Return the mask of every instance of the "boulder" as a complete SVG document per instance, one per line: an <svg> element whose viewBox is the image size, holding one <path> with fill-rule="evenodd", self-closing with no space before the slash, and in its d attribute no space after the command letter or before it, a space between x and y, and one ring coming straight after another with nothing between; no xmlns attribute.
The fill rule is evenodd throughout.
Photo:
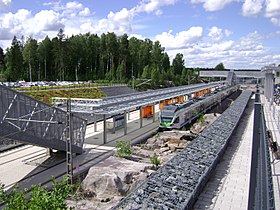
<svg viewBox="0 0 280 210"><path fill-rule="evenodd" d="M111 200L115 196L123 196L131 189L131 185L137 176L141 173L146 173L147 168L151 167L151 164L143 163L136 162L112 156L105 160L101 163L94 166L89 170L88 174L81 184L83 191L87 191L96 194L96 200L102 201Z"/></svg>

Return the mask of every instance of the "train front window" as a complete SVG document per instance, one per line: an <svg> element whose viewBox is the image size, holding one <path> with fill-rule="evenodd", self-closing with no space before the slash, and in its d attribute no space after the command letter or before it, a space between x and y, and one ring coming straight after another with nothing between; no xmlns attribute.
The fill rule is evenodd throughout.
<svg viewBox="0 0 280 210"><path fill-rule="evenodd" d="M164 106L162 110L161 111L161 116L164 117L172 117L174 116L174 112L175 112L177 107L175 106Z"/></svg>
<svg viewBox="0 0 280 210"><path fill-rule="evenodd" d="M173 118L171 117L161 117L161 122L171 122Z"/></svg>

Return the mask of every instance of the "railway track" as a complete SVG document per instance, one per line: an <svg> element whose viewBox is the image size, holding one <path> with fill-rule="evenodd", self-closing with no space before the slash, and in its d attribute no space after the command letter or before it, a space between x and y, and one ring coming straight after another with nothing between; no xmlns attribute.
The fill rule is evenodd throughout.
<svg viewBox="0 0 280 210"><path fill-rule="evenodd" d="M45 149L40 149L35 146L29 145L27 145L22 147L10 150L0 154L0 167L3 166L5 166L7 164L11 164L20 160L23 160L29 158L33 158L43 154L45 154Z"/></svg>
<svg viewBox="0 0 280 210"><path fill-rule="evenodd" d="M38 184L42 185L50 186L51 182L51 176L53 176L58 180L62 179L62 178L66 173L65 153L61 153L55 154L51 156L47 156L45 148L28 145L26 146L5 152L5 153L0 154L0 183L5 184L5 190L9 190L16 184L18 184L20 190L28 188L32 185ZM90 167L96 164L114 154L114 147L104 146L106 145L93 146L89 145L89 147L85 148L85 152L81 155L75 156L73 159L73 168L74 176L83 177L87 172ZM135 137L135 139L140 139L145 134L150 136L149 133L152 133L156 130L152 129L150 130L146 130L142 133ZM50 164L46 164L43 162L51 162ZM36 161L41 159L45 161ZM19 176L19 170L22 173ZM140 142L138 141L133 144Z"/></svg>

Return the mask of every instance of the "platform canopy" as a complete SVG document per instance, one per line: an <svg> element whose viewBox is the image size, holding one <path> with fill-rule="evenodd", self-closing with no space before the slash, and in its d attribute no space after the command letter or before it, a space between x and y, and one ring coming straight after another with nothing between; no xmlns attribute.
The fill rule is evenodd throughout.
<svg viewBox="0 0 280 210"><path fill-rule="evenodd" d="M113 115L117 114L134 109L157 103L161 101L177 97L186 95L191 94L198 91L210 88L214 88L219 86L221 82L214 82L210 83L203 83L176 87L166 88L156 90L141 92L110 97L99 99L93 99L71 98L71 106L72 112L80 113L109 115ZM53 98L53 103L62 109L66 108L65 106L67 98Z"/></svg>

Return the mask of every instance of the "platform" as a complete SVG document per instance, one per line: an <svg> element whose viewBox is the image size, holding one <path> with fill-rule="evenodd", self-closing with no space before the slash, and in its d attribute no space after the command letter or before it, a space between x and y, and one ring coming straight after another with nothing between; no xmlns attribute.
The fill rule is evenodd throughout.
<svg viewBox="0 0 280 210"><path fill-rule="evenodd" d="M216 170L212 177L208 182L204 190L199 197L198 200L194 206L194 210L211 209L217 210L230 209L247 210L249 194L249 185L251 157L253 130L254 111L253 106L254 100L252 99L249 104L248 108L245 111L245 116L231 140L222 160L217 166ZM280 145L279 119L280 121L280 107L275 107L275 111L270 105L263 95L261 95L261 100L264 110L267 128L271 130L273 135L273 139L277 141ZM280 165L279 160L274 160L271 154L272 165L271 163L273 180L275 205L275 210L280 210ZM240 142L235 140L240 139Z"/></svg>
<svg viewBox="0 0 280 210"><path fill-rule="evenodd" d="M220 210L229 209L247 210L249 190L251 152L253 129L253 122L254 116L253 111L254 99L249 100L248 107L247 107L237 129L231 138L222 160L219 162L213 175L200 195L194 207L195 210L210 209Z"/></svg>
<svg viewBox="0 0 280 210"><path fill-rule="evenodd" d="M28 188L32 185L41 184L43 185L48 183L51 176L58 177L66 173L66 169L65 156L57 157L53 162L54 167L47 169L42 167L50 158L46 153L46 149L29 145L22 148L10 151L0 156L0 182L5 185L6 190L10 189L15 183L18 183L19 189ZM124 133L123 129L116 130L114 134L108 132L108 143L103 144L102 140L103 132L102 130L103 126L103 122L99 122L97 128L97 132L93 132L93 125L87 129L86 138L84 146L85 153L73 157L74 175L84 171L92 166L114 154L115 146L116 142L122 140L129 141L133 144L140 142L154 133L158 127L158 121L153 122L153 118L143 119L143 127L139 130L138 116L137 112L130 113L128 124L128 133L124 137ZM12 157L7 154L11 153L11 154L18 150L22 150L22 152L16 154L16 157ZM38 164L34 163L40 158L46 158L42 163ZM6 167L5 163L10 162L13 167ZM39 177L34 175L40 173ZM25 156L27 152L30 156Z"/></svg>

